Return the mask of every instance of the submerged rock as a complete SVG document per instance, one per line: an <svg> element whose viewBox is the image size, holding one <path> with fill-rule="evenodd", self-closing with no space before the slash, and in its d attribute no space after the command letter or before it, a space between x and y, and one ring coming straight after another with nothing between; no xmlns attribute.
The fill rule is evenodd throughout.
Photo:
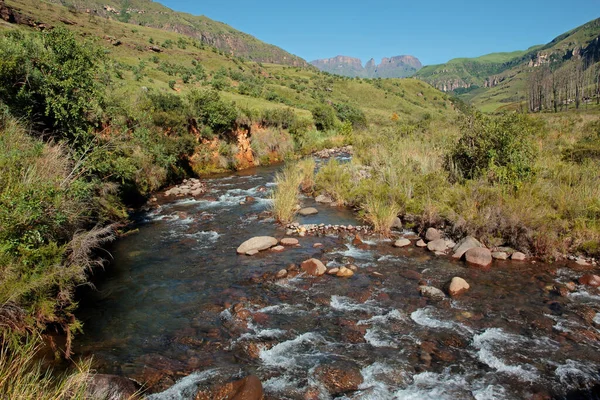
<svg viewBox="0 0 600 400"><path fill-rule="evenodd" d="M452 257L458 259L462 258L468 250L475 248L482 248L483 246L478 240L470 236L467 236L458 243L454 248L454 253Z"/></svg>
<svg viewBox="0 0 600 400"><path fill-rule="evenodd" d="M431 286L419 286L419 290L422 296L429 298L433 300L442 300L446 297L442 290L439 289Z"/></svg>
<svg viewBox="0 0 600 400"><path fill-rule="evenodd" d="M314 276L321 276L325 274L327 270L323 263L320 260L312 258L303 262L301 265L301 269L309 275Z"/></svg>
<svg viewBox="0 0 600 400"><path fill-rule="evenodd" d="M476 247L470 249L465 253L466 261L471 264L478 266L485 267L492 263L492 256L490 250L485 248L480 247Z"/></svg>
<svg viewBox="0 0 600 400"><path fill-rule="evenodd" d="M329 196L325 195L320 195L315 198L316 203L329 204L333 203L333 199Z"/></svg>
<svg viewBox="0 0 600 400"><path fill-rule="evenodd" d="M448 286L448 294L452 297L458 296L467 291L470 289L470 285L462 278L458 277L454 277L451 281Z"/></svg>
<svg viewBox="0 0 600 400"><path fill-rule="evenodd" d="M595 287L599 287L600 285L600 276L592 274L586 274L579 278L579 283L583 285Z"/></svg>
<svg viewBox="0 0 600 400"><path fill-rule="evenodd" d="M320 365L315 368L315 375L318 380L327 390L332 395L337 395L358 390L359 386L363 383L363 377L358 366L353 363L344 361L345 362L340 361L325 365Z"/></svg>
<svg viewBox="0 0 600 400"><path fill-rule="evenodd" d="M262 385L258 377L251 375L245 378L224 384L218 384L210 388L201 390L196 395L195 400L213 400L217 399L222 400L262 400L264 395Z"/></svg>
<svg viewBox="0 0 600 400"><path fill-rule="evenodd" d="M303 208L298 211L298 215L299 214L303 216L306 216L318 214L318 210L316 208L312 207L306 207L308 208Z"/></svg>
<svg viewBox="0 0 600 400"><path fill-rule="evenodd" d="M254 237L246 241L240 245L237 249L237 254L246 254L252 251L260 251L265 250L277 245L278 241L274 237L264 236Z"/></svg>

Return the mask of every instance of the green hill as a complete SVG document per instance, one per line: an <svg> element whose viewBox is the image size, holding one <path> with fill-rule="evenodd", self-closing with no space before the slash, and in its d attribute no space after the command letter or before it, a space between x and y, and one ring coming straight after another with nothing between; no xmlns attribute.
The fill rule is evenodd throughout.
<svg viewBox="0 0 600 400"><path fill-rule="evenodd" d="M181 12L174 11L157 2L149 0L47 0L52 3L65 6L70 10L75 10L91 15L140 26L162 29L188 36L236 56L240 56L259 62L269 62L297 66L305 66L306 62L301 58L291 54L276 46L265 43L248 34L239 31L223 23L215 21L204 16L196 16Z"/></svg>
<svg viewBox="0 0 600 400"><path fill-rule="evenodd" d="M600 60L600 19L596 19L559 36L547 44L534 46L526 50L507 53L494 53L475 58L460 58L451 60L445 64L426 66L415 75L444 92L453 92L465 100L486 111L494 111L505 108L513 108L521 106L527 101L530 74L541 68L549 68L555 71L567 68L574 68L573 63L583 63L586 70Z"/></svg>

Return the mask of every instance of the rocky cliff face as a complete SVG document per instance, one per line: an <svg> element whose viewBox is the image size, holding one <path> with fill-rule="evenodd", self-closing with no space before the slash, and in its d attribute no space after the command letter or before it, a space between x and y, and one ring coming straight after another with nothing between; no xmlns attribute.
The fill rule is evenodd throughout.
<svg viewBox="0 0 600 400"><path fill-rule="evenodd" d="M338 56L333 58L317 60L312 61L311 64L322 71L344 76L370 78L399 78L411 76L417 71L422 68L422 64L416 57L408 55L404 55L388 58L383 58L381 63L377 65L374 59L370 59L363 68L361 59L344 56Z"/></svg>

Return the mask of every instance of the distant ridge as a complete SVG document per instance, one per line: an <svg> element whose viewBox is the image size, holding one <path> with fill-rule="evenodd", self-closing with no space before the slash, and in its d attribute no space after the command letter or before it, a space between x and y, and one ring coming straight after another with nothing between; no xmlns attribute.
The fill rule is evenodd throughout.
<svg viewBox="0 0 600 400"><path fill-rule="evenodd" d="M413 75L422 68L422 64L416 57L409 55L404 55L387 58L383 58L380 64L376 64L374 59L369 60L363 68L361 59L340 55L332 58L311 61L310 64L322 71L343 76L367 78L401 78Z"/></svg>

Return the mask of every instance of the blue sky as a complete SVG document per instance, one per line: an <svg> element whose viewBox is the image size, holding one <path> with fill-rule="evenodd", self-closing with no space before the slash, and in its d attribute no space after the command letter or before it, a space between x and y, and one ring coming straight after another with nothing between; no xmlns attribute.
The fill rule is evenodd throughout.
<svg viewBox="0 0 600 400"><path fill-rule="evenodd" d="M558 35L600 16L600 0L507 0L490 2L485 0L444 1L440 0L387 1L379 0L346 1L308 0L301 1L269 0L256 1L192 0L157 0L170 8L208 17L223 22L264 41L278 46L307 60L332 57L339 54L360 58L364 62L373 57L379 62L382 57L406 54L417 56L425 65L441 63L457 57L472 57L494 52L521 50L537 44L547 43Z"/></svg>

